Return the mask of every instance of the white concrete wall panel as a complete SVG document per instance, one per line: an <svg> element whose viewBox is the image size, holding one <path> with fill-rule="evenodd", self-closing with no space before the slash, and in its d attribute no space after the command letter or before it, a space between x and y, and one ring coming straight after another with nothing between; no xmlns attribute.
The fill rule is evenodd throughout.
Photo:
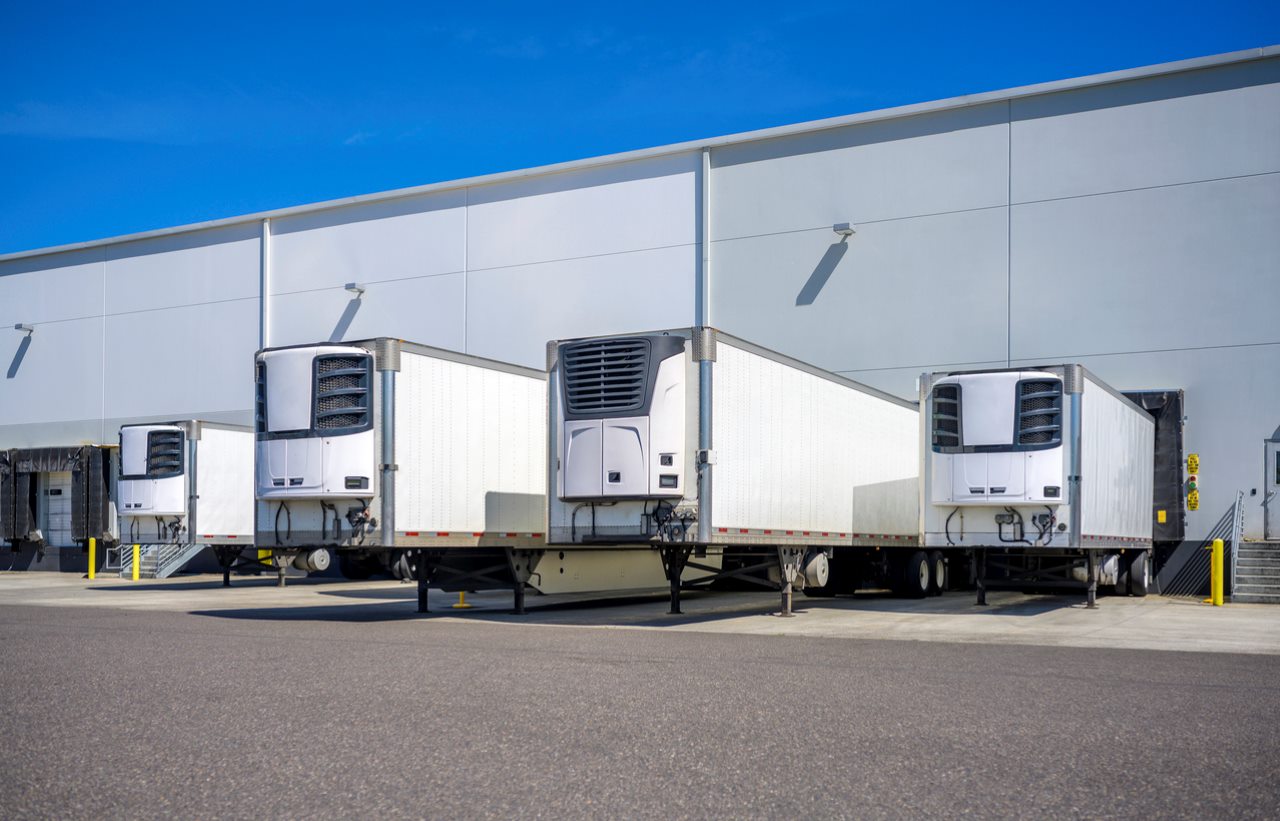
<svg viewBox="0 0 1280 821"><path fill-rule="evenodd" d="M1011 149L1012 193L1015 203L1280 171L1280 62L1274 59L1012 101Z"/></svg>
<svg viewBox="0 0 1280 821"><path fill-rule="evenodd" d="M358 300L340 286L272 296L270 302L272 319L271 346L278 346L328 341L337 342L389 336L462 352L464 343L463 330L464 274L456 273L382 282L370 287Z"/></svg>
<svg viewBox="0 0 1280 821"><path fill-rule="evenodd" d="M159 310L112 315L106 318L105 348L101 339L94 342L94 350L104 350L106 388L102 403L105 417L132 418L160 415L173 419L206 417L211 412L250 411L253 406L253 358L257 340L258 310L255 298Z"/></svg>
<svg viewBox="0 0 1280 821"><path fill-rule="evenodd" d="M76 426L76 432L84 433L71 443L99 438L103 402L103 320L99 315L84 319L57 321L40 325L32 337L9 330L0 335L0 407L0 418L6 426L94 420L92 425Z"/></svg>
<svg viewBox="0 0 1280 821"><path fill-rule="evenodd" d="M859 223L1003 205L1007 203L1008 143L1007 105L1000 103L953 111L865 124L768 141L717 148L713 153L712 192L712 238L716 240L818 228L840 222Z"/></svg>
<svg viewBox="0 0 1280 821"><path fill-rule="evenodd" d="M376 283L458 272L464 270L465 191L459 190L406 199L372 203L273 220L271 228L271 293L280 294L343 286L350 282Z"/></svg>
<svg viewBox="0 0 1280 821"><path fill-rule="evenodd" d="M857 234L842 244L830 228L713 242L712 324L726 331L836 372L880 368L917 368L935 362L1004 360L1007 354L1006 323L1008 276L1007 210L998 208L861 225Z"/></svg>
<svg viewBox="0 0 1280 821"><path fill-rule="evenodd" d="M1280 302L1280 218L1280 175L1268 175L1015 206L1012 215L1013 278L1011 312L1012 351L1015 358L1076 355L1280 341L1274 313Z"/></svg>
<svg viewBox="0 0 1280 821"><path fill-rule="evenodd" d="M468 226L468 268L473 271L687 245L697 242L697 175L701 160L698 154L685 154L473 188L469 191Z"/></svg>
<svg viewBox="0 0 1280 821"><path fill-rule="evenodd" d="M111 314L240 299L256 299L259 291L260 251L260 230L252 224L147 240L107 248L105 267L105 311Z"/></svg>
<svg viewBox="0 0 1280 821"><path fill-rule="evenodd" d="M103 301L103 262L105 249L98 248L46 257L0 262L0 330L18 323L31 324L101 316Z"/></svg>
<svg viewBox="0 0 1280 821"><path fill-rule="evenodd" d="M646 251L473 272L468 277L467 328L467 353L544 369L547 340L682 327L692 324L694 291L698 258L697 245L688 245Z"/></svg>

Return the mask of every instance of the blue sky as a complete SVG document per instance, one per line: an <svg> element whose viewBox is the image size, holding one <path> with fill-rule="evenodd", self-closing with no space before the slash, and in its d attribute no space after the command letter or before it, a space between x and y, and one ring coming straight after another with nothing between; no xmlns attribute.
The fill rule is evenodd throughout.
<svg viewBox="0 0 1280 821"><path fill-rule="evenodd" d="M322 200L1178 59L1280 43L1280 2L1010 4L1010 8L969 3L863 4L596 4L587 8L483 3L453 5L357 3L66 3L0 0L0 253L84 240Z"/></svg>

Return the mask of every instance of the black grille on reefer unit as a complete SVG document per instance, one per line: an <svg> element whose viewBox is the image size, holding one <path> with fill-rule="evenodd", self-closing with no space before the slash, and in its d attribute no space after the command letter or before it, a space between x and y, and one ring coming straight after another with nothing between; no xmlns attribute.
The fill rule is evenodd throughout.
<svg viewBox="0 0 1280 821"><path fill-rule="evenodd" d="M1061 443L1062 421L1062 384L1060 380L1048 379L1044 380L1023 380L1018 383L1018 445L1052 446Z"/></svg>
<svg viewBox="0 0 1280 821"><path fill-rule="evenodd" d="M255 371L255 430L261 434L267 430L266 401L266 366L264 361L257 361Z"/></svg>
<svg viewBox="0 0 1280 821"><path fill-rule="evenodd" d="M935 387L933 393L932 430L932 444L937 449L958 449L961 445L961 387L957 384L943 384Z"/></svg>
<svg viewBox="0 0 1280 821"><path fill-rule="evenodd" d="M574 414L609 413L642 409L644 405L650 352L649 340L641 338L623 338L587 341L566 345L562 350L562 364L567 411Z"/></svg>
<svg viewBox="0 0 1280 821"><path fill-rule="evenodd" d="M316 429L331 432L370 427L371 411L372 358L368 355L335 354L318 356L316 362L315 408L314 414Z"/></svg>
<svg viewBox="0 0 1280 821"><path fill-rule="evenodd" d="M181 431L149 431L147 437L146 475L150 478L164 478L181 474L183 470L183 435Z"/></svg>

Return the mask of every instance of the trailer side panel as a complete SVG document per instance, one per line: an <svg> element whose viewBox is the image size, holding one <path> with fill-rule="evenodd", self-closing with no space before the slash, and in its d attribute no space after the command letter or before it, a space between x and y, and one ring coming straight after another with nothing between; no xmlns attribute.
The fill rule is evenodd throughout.
<svg viewBox="0 0 1280 821"><path fill-rule="evenodd" d="M1114 394L1090 376L1086 376L1082 401L1082 439L1081 530L1086 539L1115 539L1151 541L1153 531L1151 502L1153 495L1154 423L1149 415Z"/></svg>
<svg viewBox="0 0 1280 821"><path fill-rule="evenodd" d="M820 533L916 536L918 529L918 411L736 346L722 337L717 347L712 412L716 461L712 509L713 527Z"/></svg>

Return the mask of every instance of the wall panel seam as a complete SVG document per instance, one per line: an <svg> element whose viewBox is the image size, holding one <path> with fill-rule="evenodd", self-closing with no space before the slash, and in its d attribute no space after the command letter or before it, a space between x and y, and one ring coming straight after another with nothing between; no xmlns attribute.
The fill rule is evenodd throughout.
<svg viewBox="0 0 1280 821"><path fill-rule="evenodd" d="M1280 174L1280 170L1246 174L1190 180L1163 184L1105 191L1028 200L1013 202L1013 206L1020 206L1115 195L1129 193L1190 186L1217 182L1250 179Z"/></svg>
<svg viewBox="0 0 1280 821"><path fill-rule="evenodd" d="M1007 202L998 204L936 212L932 212L877 219L851 219L852 223L858 226L873 225L911 220L1005 209L1009 207ZM753 234L738 235L711 239L713 245L726 242L819 231L831 232L831 225L825 224L820 226L806 227Z"/></svg>

